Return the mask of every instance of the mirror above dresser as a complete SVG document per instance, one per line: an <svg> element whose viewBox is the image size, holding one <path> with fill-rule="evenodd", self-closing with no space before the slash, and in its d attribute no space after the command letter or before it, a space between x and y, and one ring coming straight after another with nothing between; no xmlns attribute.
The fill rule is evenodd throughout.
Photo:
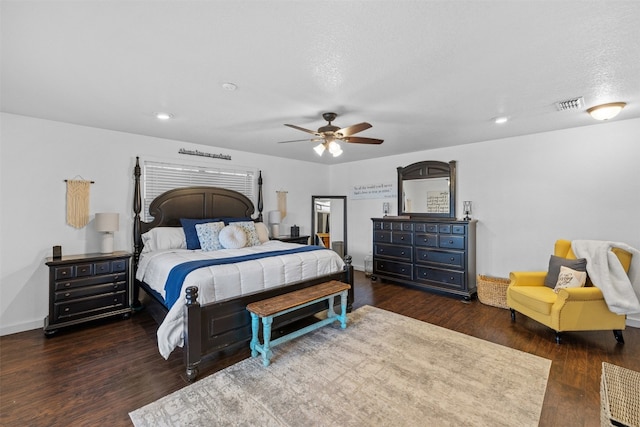
<svg viewBox="0 0 640 427"><path fill-rule="evenodd" d="M456 196L456 162L422 161L403 167L397 167L398 181L398 215L403 216L431 218L455 218Z"/></svg>

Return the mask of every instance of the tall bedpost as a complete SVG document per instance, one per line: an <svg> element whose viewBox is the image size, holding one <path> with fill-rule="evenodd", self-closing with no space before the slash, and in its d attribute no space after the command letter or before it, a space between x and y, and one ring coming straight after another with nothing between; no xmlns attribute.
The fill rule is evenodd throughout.
<svg viewBox="0 0 640 427"><path fill-rule="evenodd" d="M184 360L186 368L186 376L188 381L191 382L195 380L199 372L199 366L202 354L201 347L201 329L202 331L201 308L200 304L197 300L198 296L198 287L192 286L186 288L186 296L185 315L183 320L184 324Z"/></svg>
<svg viewBox="0 0 640 427"><path fill-rule="evenodd" d="M259 170L258 185L258 222L263 222L263 217L262 213L263 209L262 190L263 181L261 173Z"/></svg>
<svg viewBox="0 0 640 427"><path fill-rule="evenodd" d="M133 209L134 213L133 236L134 253L133 258L133 265L134 283L132 307L136 311L141 309L142 306L139 300L139 287L135 282L135 273L137 270L140 253L142 248L141 239L141 220L140 216L141 208L141 196L140 185L141 169L139 163L139 157L136 155L136 163L134 169L134 190Z"/></svg>
<svg viewBox="0 0 640 427"><path fill-rule="evenodd" d="M349 255L345 255L344 257L345 267L344 265L346 283L350 284L351 288L348 290L347 311L351 312L353 308L353 304L355 299L354 282L354 269L352 263L352 257Z"/></svg>

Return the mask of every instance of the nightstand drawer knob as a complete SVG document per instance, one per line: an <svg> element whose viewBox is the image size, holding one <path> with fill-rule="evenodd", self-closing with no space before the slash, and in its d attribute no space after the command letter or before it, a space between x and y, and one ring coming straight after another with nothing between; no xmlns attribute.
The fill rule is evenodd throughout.
<svg viewBox="0 0 640 427"><path fill-rule="evenodd" d="M71 283L67 282L69 283L65 283L64 286L65 287L70 287L71 285Z"/></svg>
<svg viewBox="0 0 640 427"><path fill-rule="evenodd" d="M66 292L64 296L66 297L69 297L71 294L67 292L67 294Z"/></svg>
<svg viewBox="0 0 640 427"><path fill-rule="evenodd" d="M65 308L64 310L65 312L69 312L70 309L69 308Z"/></svg>

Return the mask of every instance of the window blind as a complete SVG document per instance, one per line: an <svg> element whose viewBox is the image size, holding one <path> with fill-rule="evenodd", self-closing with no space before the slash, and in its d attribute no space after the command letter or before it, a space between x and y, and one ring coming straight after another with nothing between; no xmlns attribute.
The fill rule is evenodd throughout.
<svg viewBox="0 0 640 427"><path fill-rule="evenodd" d="M194 186L214 186L236 191L246 196L255 204L257 170L238 168L229 168L188 164L181 164L149 160L143 162L143 219L146 223L154 218L149 215L149 204L159 195L171 189Z"/></svg>

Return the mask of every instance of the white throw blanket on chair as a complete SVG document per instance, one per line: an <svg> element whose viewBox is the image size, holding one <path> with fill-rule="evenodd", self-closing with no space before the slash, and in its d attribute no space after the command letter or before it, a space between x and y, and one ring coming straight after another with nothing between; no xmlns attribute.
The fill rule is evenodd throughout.
<svg viewBox="0 0 640 427"><path fill-rule="evenodd" d="M595 286L600 289L609 308L613 313L622 314L640 313L640 251L624 243L588 240L573 240L572 249L577 258L585 258L587 262L587 272ZM631 265L627 275L624 270L617 256L610 250L615 247L632 253Z"/></svg>

